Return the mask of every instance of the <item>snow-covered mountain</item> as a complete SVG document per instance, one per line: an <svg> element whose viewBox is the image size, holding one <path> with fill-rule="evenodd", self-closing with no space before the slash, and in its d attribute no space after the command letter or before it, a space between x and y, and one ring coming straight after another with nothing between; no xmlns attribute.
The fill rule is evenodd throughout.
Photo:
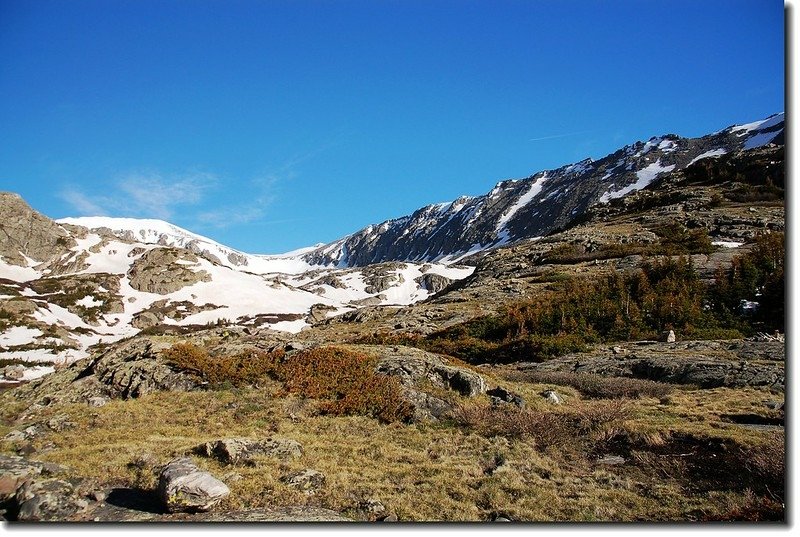
<svg viewBox="0 0 800 537"><path fill-rule="evenodd" d="M34 211L16 194L0 193L0 358L67 362L85 356L90 345L118 340L148 328L208 324L226 320L245 326L295 332L330 316L371 305L401 306L424 300L456 280L466 278L475 269L454 264L468 254L542 236L573 221L593 204L607 203L650 185L662 174L689 166L699 160L784 141L784 115L780 113L760 121L731 127L694 140L670 134L629 145L597 161L589 159L521 179L501 181L487 194L424 207L411 215L370 226L340 240L279 255L245 254L164 221L98 217L52 220Z"/></svg>
<svg viewBox="0 0 800 537"><path fill-rule="evenodd" d="M386 263L360 268L313 267L301 259L306 249L275 256L261 256L242 253L163 221L108 218L78 218L53 221L33 210L16 194L0 193L0 306L0 359L54 362L69 362L85 356L90 345L113 342L150 327L203 325L227 321L257 329L265 328L294 333L327 317L370 305L401 306L424 300L453 281L470 275L474 268L438 264ZM27 376L48 372L52 366L28 369Z"/></svg>
<svg viewBox="0 0 800 537"><path fill-rule="evenodd" d="M759 121L730 127L700 138L685 138L672 134L655 137L626 146L599 160L588 159L552 170L541 171L527 178L502 181L484 196L458 198L451 202L426 206L410 215L369 226L346 237L306 253L302 258L311 265L359 266L394 260L424 262L437 261L446 262L461 258L468 254L521 240L542 236L567 224L594 203L607 202L646 187L665 172L682 169L703 158L711 158L742 149L752 149L769 143L784 144L784 114L780 113Z"/></svg>

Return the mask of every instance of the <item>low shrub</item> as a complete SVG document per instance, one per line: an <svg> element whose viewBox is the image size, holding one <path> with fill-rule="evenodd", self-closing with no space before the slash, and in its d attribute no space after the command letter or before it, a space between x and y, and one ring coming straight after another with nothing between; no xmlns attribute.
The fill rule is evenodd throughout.
<svg viewBox="0 0 800 537"><path fill-rule="evenodd" d="M376 359L365 354L335 347L321 347L299 353L285 361L277 370L279 379L283 381L287 392L319 400L321 411L334 415L367 415L385 422L407 421L412 417L413 409L403 398L400 384L396 379L375 373Z"/></svg>
<svg viewBox="0 0 800 537"><path fill-rule="evenodd" d="M585 447L585 444L606 439L629 415L627 407L622 401L607 401L575 409L545 412L527 408L520 408L509 405L497 406L460 406L454 413L455 423L487 437L498 436L510 438L531 438L536 444L537 448L544 449L550 447Z"/></svg>
<svg viewBox="0 0 800 537"><path fill-rule="evenodd" d="M248 350L232 356L211 356L206 349L190 343L178 343L161 354L176 369L187 372L207 382L215 387L226 386L230 385L235 386L251 385L262 379L276 375L283 354L282 350L269 353L254 349Z"/></svg>
<svg viewBox="0 0 800 537"><path fill-rule="evenodd" d="M620 377L607 377L595 374L584 373L536 371L538 372L514 372L505 376L510 380L521 381L539 384L550 384L573 387L585 396L597 398L635 398L646 397L661 398L672 392L675 387L669 384L648 380Z"/></svg>

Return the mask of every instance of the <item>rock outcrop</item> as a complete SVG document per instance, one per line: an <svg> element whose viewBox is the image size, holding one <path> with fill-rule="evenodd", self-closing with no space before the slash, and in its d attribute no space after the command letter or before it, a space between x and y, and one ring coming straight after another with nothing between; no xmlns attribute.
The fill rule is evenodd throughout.
<svg viewBox="0 0 800 537"><path fill-rule="evenodd" d="M221 462L228 464L255 464L256 457L274 457L280 459L288 459L300 457L303 453L302 446L294 440L282 438L272 438L264 440L258 440L246 438L227 438L204 443L194 449L195 453L203 456L215 458Z"/></svg>
<svg viewBox="0 0 800 537"><path fill-rule="evenodd" d="M50 219L33 210L19 195L7 192L0 192L0 255L7 263L23 266L28 266L28 262L25 257L41 262L47 261L63 254L76 244L67 231Z"/></svg>
<svg viewBox="0 0 800 537"><path fill-rule="evenodd" d="M203 270L193 270L191 266L198 263L198 257L189 251L173 248L155 248L148 251L135 261L128 272L131 287L137 290L164 295L176 292L184 287L198 283L211 281L211 275Z"/></svg>

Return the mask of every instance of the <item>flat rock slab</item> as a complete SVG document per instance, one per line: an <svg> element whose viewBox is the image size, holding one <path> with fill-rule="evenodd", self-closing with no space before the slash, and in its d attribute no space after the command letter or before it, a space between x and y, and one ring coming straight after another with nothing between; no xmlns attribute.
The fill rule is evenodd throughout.
<svg viewBox="0 0 800 537"><path fill-rule="evenodd" d="M212 457L224 463L231 464L254 464L254 458L260 456L274 457L281 459L297 458L303 454L302 446L294 440L277 437L263 440L244 438L229 438L216 440L199 445L194 449L195 453L208 457Z"/></svg>

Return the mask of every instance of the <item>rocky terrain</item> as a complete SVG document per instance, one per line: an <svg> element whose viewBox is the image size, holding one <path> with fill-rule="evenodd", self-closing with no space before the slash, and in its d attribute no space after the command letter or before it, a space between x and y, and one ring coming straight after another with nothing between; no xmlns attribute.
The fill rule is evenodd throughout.
<svg viewBox="0 0 800 537"><path fill-rule="evenodd" d="M12 194L0 194L2 243L0 253L0 514L10 521L600 521L784 520L784 350L781 310L766 301L782 288L782 237L785 230L783 114L690 141L672 135L629 146L605 158L502 183L487 196L429 208L331 243L280 256L246 255L162 222L115 219L49 220ZM585 307L593 317L570 305L606 288ZM606 323L603 312L621 305L620 314ZM766 278L755 283L738 279L744 272ZM547 307L563 308L549 318Z"/></svg>

